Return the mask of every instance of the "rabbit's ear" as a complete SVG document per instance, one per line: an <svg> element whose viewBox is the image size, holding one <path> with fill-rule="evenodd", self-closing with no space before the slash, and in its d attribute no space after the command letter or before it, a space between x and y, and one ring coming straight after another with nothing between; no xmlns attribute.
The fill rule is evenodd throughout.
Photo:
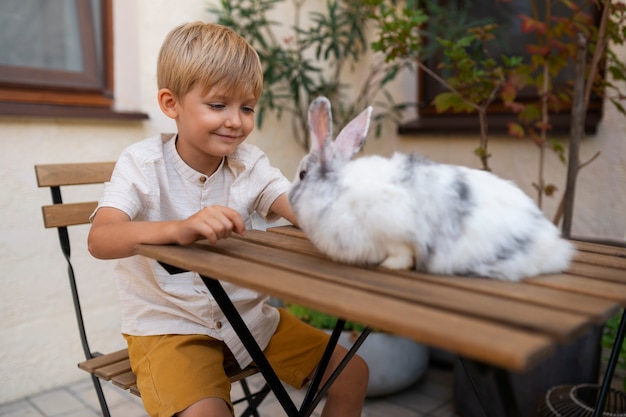
<svg viewBox="0 0 626 417"><path fill-rule="evenodd" d="M335 140L335 149L344 157L349 159L357 152L361 149L368 131L373 108L369 106L344 127Z"/></svg>
<svg viewBox="0 0 626 417"><path fill-rule="evenodd" d="M309 126L311 137L310 151L312 152L319 151L324 148L325 144L332 139L332 125L331 106L329 100L325 97L317 97L311 104L309 108Z"/></svg>

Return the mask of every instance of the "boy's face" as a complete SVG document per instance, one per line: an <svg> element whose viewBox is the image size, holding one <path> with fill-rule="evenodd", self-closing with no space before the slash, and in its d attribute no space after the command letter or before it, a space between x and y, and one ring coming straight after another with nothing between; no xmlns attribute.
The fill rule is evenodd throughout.
<svg viewBox="0 0 626 417"><path fill-rule="evenodd" d="M253 94L234 95L218 87L214 87L204 94L202 88L197 86L176 102L176 121L178 129L178 136L177 149L183 160L190 166L200 172L210 175L216 170L223 157L231 154L247 137L254 128L254 107L257 101Z"/></svg>

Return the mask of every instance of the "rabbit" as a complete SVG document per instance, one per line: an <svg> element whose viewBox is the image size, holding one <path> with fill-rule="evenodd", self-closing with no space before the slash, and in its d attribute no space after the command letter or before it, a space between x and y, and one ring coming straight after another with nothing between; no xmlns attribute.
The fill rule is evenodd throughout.
<svg viewBox="0 0 626 417"><path fill-rule="evenodd" d="M574 252L573 245L559 236L559 231L543 214L532 200L513 183L486 171L459 166L437 163L421 155L396 153L390 159L375 155L352 158L363 146L372 113L372 107L367 108L350 122L333 142L331 108L328 98L318 97L310 105L308 117L311 140L310 151L301 161L295 178L288 191L288 198L300 227L318 250L334 260L351 264L380 266L390 269L413 269L433 274L479 276L512 281L539 274L557 273L567 268Z"/></svg>

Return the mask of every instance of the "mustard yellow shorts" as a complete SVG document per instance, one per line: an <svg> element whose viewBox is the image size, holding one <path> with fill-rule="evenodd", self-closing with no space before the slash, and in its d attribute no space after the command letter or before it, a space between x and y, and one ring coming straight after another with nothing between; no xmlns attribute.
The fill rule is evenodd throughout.
<svg viewBox="0 0 626 417"><path fill-rule="evenodd" d="M222 398L234 412L230 396L231 384L224 371L225 365L237 363L223 342L204 335L175 335L137 336L123 335L127 341L132 369L137 377L137 384L146 411L153 417L170 417L202 399L212 397ZM329 338L327 334L302 322L283 309L279 309L280 315L280 323L264 352L277 375L282 381L298 389L302 387L321 359Z"/></svg>

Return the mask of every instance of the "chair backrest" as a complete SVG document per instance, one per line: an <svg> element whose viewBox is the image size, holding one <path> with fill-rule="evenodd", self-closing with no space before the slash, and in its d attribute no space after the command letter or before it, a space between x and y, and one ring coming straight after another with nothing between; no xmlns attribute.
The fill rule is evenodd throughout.
<svg viewBox="0 0 626 417"><path fill-rule="evenodd" d="M61 188L69 186L95 184L103 183L109 180L116 162L95 162L93 163L46 164L35 166L35 170L38 186L50 188L53 205L46 205L42 207L43 220L45 228L57 228L61 248L67 263L67 268L73 299L76 317L83 349L86 359L92 359L94 355L89 346L85 329L71 256L70 238L66 227L89 223L89 217L97 205L97 201L91 201L75 203L63 203Z"/></svg>
<svg viewBox="0 0 626 417"><path fill-rule="evenodd" d="M104 183L110 179L115 162L95 162L93 163L47 164L35 166L37 182L39 187L50 187L52 196L53 205L47 205L42 207L45 228L62 227L88 223L90 215L97 205L96 201L66 204L62 202L61 187L68 186Z"/></svg>

